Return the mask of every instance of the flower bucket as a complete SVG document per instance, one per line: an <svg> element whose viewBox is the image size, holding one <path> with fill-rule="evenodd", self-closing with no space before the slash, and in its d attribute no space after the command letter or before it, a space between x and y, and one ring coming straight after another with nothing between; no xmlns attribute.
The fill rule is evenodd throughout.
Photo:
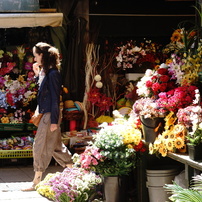
<svg viewBox="0 0 202 202"><path fill-rule="evenodd" d="M104 194L106 201L107 202L119 202L119 178L118 176L115 176L111 177L104 177Z"/></svg>
<svg viewBox="0 0 202 202"><path fill-rule="evenodd" d="M196 146L190 145L188 145L188 150L189 158L192 160L202 160L202 144Z"/></svg>
<svg viewBox="0 0 202 202"><path fill-rule="evenodd" d="M144 118L142 115L140 118L142 125L143 134L145 141L149 143L153 143L154 142L156 137L163 132L165 123L164 118L165 117L160 118L162 117L152 118Z"/></svg>
<svg viewBox="0 0 202 202"><path fill-rule="evenodd" d="M113 175L115 176L104 176L104 194L105 202L118 202L129 201L129 196L130 194L128 193L131 187L129 187L130 181L131 176L117 176Z"/></svg>

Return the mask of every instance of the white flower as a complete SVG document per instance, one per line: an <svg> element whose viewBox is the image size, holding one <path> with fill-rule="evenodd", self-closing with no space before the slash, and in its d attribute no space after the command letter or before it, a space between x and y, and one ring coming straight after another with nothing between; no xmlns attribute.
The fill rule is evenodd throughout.
<svg viewBox="0 0 202 202"><path fill-rule="evenodd" d="M99 81L97 82L96 82L95 86L98 88L102 88L103 87L103 83Z"/></svg>
<svg viewBox="0 0 202 202"><path fill-rule="evenodd" d="M101 81L101 77L98 73L94 78L95 81Z"/></svg>

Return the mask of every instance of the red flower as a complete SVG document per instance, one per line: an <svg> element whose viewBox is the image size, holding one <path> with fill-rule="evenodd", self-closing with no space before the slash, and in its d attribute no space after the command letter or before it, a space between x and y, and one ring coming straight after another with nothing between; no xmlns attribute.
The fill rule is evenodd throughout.
<svg viewBox="0 0 202 202"><path fill-rule="evenodd" d="M138 151L143 152L147 151L146 150L146 148L143 142L144 141L140 141L140 143L139 144L134 146L134 148L138 153Z"/></svg>
<svg viewBox="0 0 202 202"><path fill-rule="evenodd" d="M149 79L147 82L146 80L146 87L152 87L152 83L153 84Z"/></svg>
<svg viewBox="0 0 202 202"><path fill-rule="evenodd" d="M100 111L105 111L109 110L110 106L114 105L113 104L111 100L113 99L109 97L106 97L106 95L102 95L102 97L101 97L99 102L96 103L96 107L97 105L100 109Z"/></svg>
<svg viewBox="0 0 202 202"><path fill-rule="evenodd" d="M159 77L160 82L168 82L170 79L171 78L167 75L163 75Z"/></svg>
<svg viewBox="0 0 202 202"><path fill-rule="evenodd" d="M101 92L100 94L99 89L95 88L96 89L90 89L90 92L86 93L88 94L88 101L92 102L94 104L98 102L99 102L101 96Z"/></svg>
<svg viewBox="0 0 202 202"><path fill-rule="evenodd" d="M8 92L6 95L7 101L7 102L10 106L14 106L15 104L13 100L13 95L12 94Z"/></svg>
<svg viewBox="0 0 202 202"><path fill-rule="evenodd" d="M165 68L160 68L157 70L158 74L165 75L169 74L168 73L168 70Z"/></svg>
<svg viewBox="0 0 202 202"><path fill-rule="evenodd" d="M153 83L152 88L152 89L154 92L154 94L157 94L160 89L160 87L161 87L159 83Z"/></svg>

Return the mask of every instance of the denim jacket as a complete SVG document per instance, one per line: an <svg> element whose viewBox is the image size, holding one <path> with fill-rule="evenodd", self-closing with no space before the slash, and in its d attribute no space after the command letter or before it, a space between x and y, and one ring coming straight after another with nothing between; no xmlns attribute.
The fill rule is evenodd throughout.
<svg viewBox="0 0 202 202"><path fill-rule="evenodd" d="M39 108L39 113L45 113L50 112L51 114L51 124L56 124L58 123L60 111L59 106L60 102L61 82L61 77L60 73L57 69L51 68L48 73L44 78L41 84L40 88L38 92L37 100Z"/></svg>

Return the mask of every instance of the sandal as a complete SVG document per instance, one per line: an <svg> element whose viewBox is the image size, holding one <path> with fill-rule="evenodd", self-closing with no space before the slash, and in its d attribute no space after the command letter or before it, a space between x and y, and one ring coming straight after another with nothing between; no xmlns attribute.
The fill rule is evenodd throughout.
<svg viewBox="0 0 202 202"><path fill-rule="evenodd" d="M23 189L20 190L26 192L31 191L36 191L34 183L31 187Z"/></svg>

